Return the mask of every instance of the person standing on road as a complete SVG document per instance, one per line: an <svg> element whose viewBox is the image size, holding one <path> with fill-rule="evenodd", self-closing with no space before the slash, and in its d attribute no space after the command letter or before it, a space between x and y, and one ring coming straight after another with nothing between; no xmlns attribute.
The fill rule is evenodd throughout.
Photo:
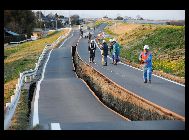
<svg viewBox="0 0 189 140"><path fill-rule="evenodd" d="M89 59L90 64L92 61L94 64L95 52L96 48L96 44L95 44L94 40L91 40L91 42L89 46L88 45L89 56L90 54Z"/></svg>
<svg viewBox="0 0 189 140"><path fill-rule="evenodd" d="M152 55L150 51L149 50L149 46L147 45L145 45L143 49L143 53L142 51L139 56L139 60L141 63L142 65L143 63L143 75L144 83L147 83L147 79L148 79L150 84L151 82L152 68Z"/></svg>
<svg viewBox="0 0 189 140"><path fill-rule="evenodd" d="M107 60L108 50L108 46L105 40L103 40L103 42L101 43L103 43L101 48L100 48L102 51L102 64L103 66L107 66Z"/></svg>
<svg viewBox="0 0 189 140"><path fill-rule="evenodd" d="M83 31L84 30L80 29L80 34L83 39Z"/></svg>
<svg viewBox="0 0 189 140"><path fill-rule="evenodd" d="M112 64L114 64L114 60L113 47L113 40L111 38L109 41L110 43L109 48L112 59Z"/></svg>
<svg viewBox="0 0 189 140"><path fill-rule="evenodd" d="M113 39L113 49L114 61L114 65L117 65L117 62L121 61L119 59L120 51L120 47L118 43L117 43L115 39Z"/></svg>
<svg viewBox="0 0 189 140"><path fill-rule="evenodd" d="M88 42L92 41L91 40L92 35L89 31L88 38L89 39Z"/></svg>

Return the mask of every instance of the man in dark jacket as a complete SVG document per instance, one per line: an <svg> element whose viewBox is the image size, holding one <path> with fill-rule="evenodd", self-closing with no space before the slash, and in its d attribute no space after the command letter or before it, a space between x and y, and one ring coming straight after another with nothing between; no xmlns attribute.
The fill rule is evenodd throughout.
<svg viewBox="0 0 189 140"><path fill-rule="evenodd" d="M103 66L107 66L107 60L108 50L108 46L105 40L103 40L103 43L101 48L102 52L102 62ZM104 60L104 64L103 62Z"/></svg>
<svg viewBox="0 0 189 140"><path fill-rule="evenodd" d="M80 29L80 35L83 39L83 31L84 30Z"/></svg>
<svg viewBox="0 0 189 140"><path fill-rule="evenodd" d="M89 46L88 47L89 55L90 55L89 60L90 64L92 61L94 64L95 52L96 48L96 44L95 44L94 40L91 40L91 42Z"/></svg>

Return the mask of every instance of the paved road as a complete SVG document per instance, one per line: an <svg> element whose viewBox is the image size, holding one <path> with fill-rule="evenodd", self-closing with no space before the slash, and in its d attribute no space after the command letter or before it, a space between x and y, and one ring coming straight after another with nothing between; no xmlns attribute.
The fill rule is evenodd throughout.
<svg viewBox="0 0 189 140"><path fill-rule="evenodd" d="M162 120L158 120L154 121L133 121L127 122L129 121L123 122L119 121L113 122L93 122L75 123L68 123L60 124L60 128L63 130L184 130L185 128L184 123L180 121Z"/></svg>
<svg viewBox="0 0 189 140"><path fill-rule="evenodd" d="M62 130L105 130L126 130L130 129L134 130L147 129L151 130L152 129L178 129L185 129L185 124L180 121L148 121L146 124L146 121L137 123L138 121L130 123L131 122L127 121L122 117L109 109L96 99L96 98L84 83L81 79L77 78L73 70L73 67L71 55L71 46L77 42L79 36L79 32L77 31L73 33L73 37L66 41L64 45L60 48L54 49L51 54L50 58L47 64L45 71L44 78L41 83L40 87L38 105L39 124L43 126L48 130L51 123L59 123Z"/></svg>
<svg viewBox="0 0 189 140"><path fill-rule="evenodd" d="M114 122L119 121L123 122L127 121L100 103L91 92L81 79L77 78L73 70L73 66L71 54L71 45L78 40L78 32L76 32L71 39L67 40L65 44L60 48L56 49L52 51L51 55L46 67L45 75L40 87L39 100L39 124L45 125L46 124L58 122L57 123L77 123L100 122Z"/></svg>
<svg viewBox="0 0 189 140"><path fill-rule="evenodd" d="M142 71L137 70L125 65L121 64L119 64L116 66L112 64L110 59L108 59L108 66L102 66L101 63L101 56L99 48L98 50L97 48L95 60L96 64L93 64L89 63L89 64L109 78L123 87L135 93L140 96L172 111L180 115L185 116L185 87L178 85L173 83L154 76L152 76L152 84L146 83L148 84L144 84L143 81L142 75L143 75ZM79 53L82 59L88 63L89 58L87 47L88 46L87 41L87 39L81 39L79 43L78 50ZM97 29L96 28L95 35L100 31L104 30L102 29L107 25L103 24L98 28Z"/></svg>

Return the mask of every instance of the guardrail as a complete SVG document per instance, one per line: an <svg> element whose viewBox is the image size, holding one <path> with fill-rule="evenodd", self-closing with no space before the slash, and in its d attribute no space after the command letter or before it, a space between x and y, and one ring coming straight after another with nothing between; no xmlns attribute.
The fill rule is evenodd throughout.
<svg viewBox="0 0 189 140"><path fill-rule="evenodd" d="M7 103L6 102L6 106L4 110L4 130L8 129L8 128L10 125L11 120L13 116L19 100L21 92L21 89L24 83L23 81L28 82L30 82L35 79L37 72L41 64L41 62L46 54L49 48L53 48L54 46L58 45L61 40L62 39L67 37L70 33L72 29L70 28L69 27L69 32L65 35L60 36L56 41L51 44L51 46L46 45L38 59L38 62L37 62L34 70L30 69L29 71L25 71L21 73L20 72L20 77L18 79L18 84L16 84L16 89L14 91L14 95L11 96L11 101ZM28 78L29 76L29 80Z"/></svg>
<svg viewBox="0 0 189 140"><path fill-rule="evenodd" d="M18 44L28 41L30 41L30 39L25 39L27 40L23 40L18 42L10 42L10 44Z"/></svg>

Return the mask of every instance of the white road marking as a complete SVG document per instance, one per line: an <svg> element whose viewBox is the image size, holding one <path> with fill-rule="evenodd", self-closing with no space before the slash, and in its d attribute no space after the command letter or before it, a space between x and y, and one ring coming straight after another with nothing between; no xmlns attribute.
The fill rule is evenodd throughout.
<svg viewBox="0 0 189 140"><path fill-rule="evenodd" d="M173 83L181 86L185 87L185 85L179 83L165 78L154 74L151 74L154 76L159 78ZM119 63L132 68L140 71L144 71L143 70L132 66L121 62L119 62ZM97 43L96 43L96 39L95 42L98 48L100 51L100 49ZM112 59L109 55L108 58L112 60Z"/></svg>
<svg viewBox="0 0 189 140"><path fill-rule="evenodd" d="M52 49L49 54L46 62L44 66L42 74L42 78L40 80L37 84L37 87L35 96L34 105L33 120L33 127L37 125L38 123L39 125L39 121L38 106L38 101L39 97L40 85L43 79L44 79L44 75L47 63L49 60L51 53L53 49Z"/></svg>
<svg viewBox="0 0 189 140"><path fill-rule="evenodd" d="M72 35L64 40L64 41L60 46L59 48L63 46L65 42L73 36L73 32Z"/></svg>
<svg viewBox="0 0 189 140"><path fill-rule="evenodd" d="M51 53L53 50L53 48L49 53L48 57L43 69L42 76L40 80L37 84L36 95L35 96L34 105L33 120L33 127L37 125L38 123L39 125L39 121L38 106L39 95L40 87L41 83L44 78L44 74L46 69L46 66L49 60ZM73 34L72 32L72 36L68 37L63 43L61 46L65 43L66 40L73 36Z"/></svg>
<svg viewBox="0 0 189 140"><path fill-rule="evenodd" d="M51 123L51 130L61 130L60 125L60 123Z"/></svg>

